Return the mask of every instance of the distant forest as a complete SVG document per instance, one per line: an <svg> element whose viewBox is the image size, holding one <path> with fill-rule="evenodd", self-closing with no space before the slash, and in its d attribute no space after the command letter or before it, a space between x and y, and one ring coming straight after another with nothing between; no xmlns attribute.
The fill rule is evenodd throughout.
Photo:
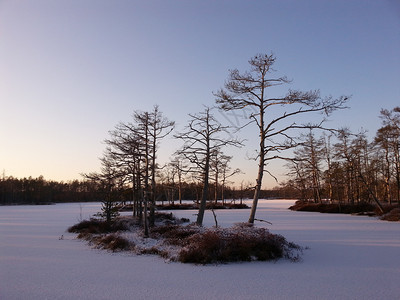
<svg viewBox="0 0 400 300"><path fill-rule="evenodd" d="M46 204L70 202L99 202L104 200L104 189L94 181L86 180L76 180L65 182L59 182L51 180L47 180L41 176L37 178L15 178L11 176L5 176L0 179L0 205L21 204ZM170 204L175 204L179 203L178 199L177 188L168 184L161 183L157 185L157 200L159 203L164 202ZM182 183L182 199L196 201L200 199L202 188L201 183ZM226 197L230 201L236 201L237 203L252 196L253 190L246 187L235 189L232 187L226 187L225 193ZM292 196L290 193L286 194L285 189L278 188L271 190L262 190L262 198L285 198L295 196L296 190ZM132 198L131 188L127 187L120 190L119 202L130 202ZM210 188L210 200L215 193L214 187Z"/></svg>

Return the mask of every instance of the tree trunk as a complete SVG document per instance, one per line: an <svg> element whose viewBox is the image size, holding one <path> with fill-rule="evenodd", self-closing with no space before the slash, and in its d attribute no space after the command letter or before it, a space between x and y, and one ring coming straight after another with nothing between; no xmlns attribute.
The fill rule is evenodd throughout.
<svg viewBox="0 0 400 300"><path fill-rule="evenodd" d="M253 199L252 206L248 222L251 224L254 224L255 216L259 198L261 188L262 184L262 180L264 172L265 162L265 143L264 120L264 116L263 103L261 103L260 108L260 121L259 125L260 133L260 142L259 159L258 174L257 176L255 189ZM263 98L263 93L262 96Z"/></svg>
<svg viewBox="0 0 400 300"><path fill-rule="evenodd" d="M200 204L199 210L196 223L198 226L202 226L206 205L207 200L208 196L209 178L209 173L208 160L206 163L204 179L203 185L203 189L202 198Z"/></svg>
<svg viewBox="0 0 400 300"><path fill-rule="evenodd" d="M155 179L156 171L156 131L154 128L153 139L152 151L151 172L151 184L150 205L150 215L149 219L150 223L150 226L153 227L155 223L155 204L156 206L155 200L156 194L155 196L156 183Z"/></svg>
<svg viewBox="0 0 400 300"><path fill-rule="evenodd" d="M146 191L145 190L144 201L144 232L144 236L145 238L149 237L149 227L147 214L148 206L148 200Z"/></svg>
<svg viewBox="0 0 400 300"><path fill-rule="evenodd" d="M202 226L206 205L207 200L208 196L209 180L210 157L210 144L209 135L207 135L207 137L206 144L207 144L205 160L204 171L203 191L198 214L196 223L198 226Z"/></svg>
<svg viewBox="0 0 400 300"><path fill-rule="evenodd" d="M181 180L179 180L178 189L178 196L179 204L182 204L182 185Z"/></svg>
<svg viewBox="0 0 400 300"><path fill-rule="evenodd" d="M252 206L250 216L248 222L252 224L254 223L255 215L260 193L261 188L265 162L264 159L264 141L262 141L262 145L261 146L262 150L260 152L259 163L258 174L254 193Z"/></svg>
<svg viewBox="0 0 400 300"><path fill-rule="evenodd" d="M215 186L214 195L215 205L217 205L218 201L218 172L216 172L215 177Z"/></svg>

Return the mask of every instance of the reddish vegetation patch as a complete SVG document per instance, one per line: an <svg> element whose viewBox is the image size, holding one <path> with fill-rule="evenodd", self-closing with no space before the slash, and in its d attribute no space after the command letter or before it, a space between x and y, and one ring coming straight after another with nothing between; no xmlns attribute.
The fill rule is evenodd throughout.
<svg viewBox="0 0 400 300"><path fill-rule="evenodd" d="M92 241L95 245L98 248L103 249L110 250L114 252L116 251L133 250L135 245L131 242L115 233L112 233L107 235L92 239Z"/></svg>
<svg viewBox="0 0 400 300"><path fill-rule="evenodd" d="M382 215L381 218L382 220L393 221L400 221L400 209L399 205L389 205L383 206L384 211L383 214L379 210L376 205L369 203L358 203L353 205L349 204L342 204L334 203L330 204L326 203L316 203L304 201L299 200L292 206L288 208L295 211L307 211L311 212L332 213L352 214L373 216L377 216Z"/></svg>
<svg viewBox="0 0 400 300"><path fill-rule="evenodd" d="M261 261L274 260L285 258L295 261L299 260L302 248L296 244L290 243L281 235L271 234L266 228L258 228L245 224L241 224L231 228L217 229L208 229L203 232L197 233L187 238L187 243L180 253L179 260L185 263L194 263L203 264L223 262L248 261L257 260Z"/></svg>
<svg viewBox="0 0 400 300"><path fill-rule="evenodd" d="M393 208L387 213L383 215L382 215L381 219L383 220L390 221L400 221L400 208Z"/></svg>
<svg viewBox="0 0 400 300"><path fill-rule="evenodd" d="M352 205L350 204L341 204L335 203L331 204L325 203L315 203L304 201L296 201L295 205L291 206L289 209L297 211L308 211L312 212L331 213L353 214L365 212L373 212L376 210L376 206L372 204L366 203L360 203Z"/></svg>

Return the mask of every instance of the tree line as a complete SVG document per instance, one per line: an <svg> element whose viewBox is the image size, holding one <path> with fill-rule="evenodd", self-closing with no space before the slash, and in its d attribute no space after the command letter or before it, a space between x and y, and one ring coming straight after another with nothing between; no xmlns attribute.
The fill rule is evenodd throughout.
<svg viewBox="0 0 400 300"><path fill-rule="evenodd" d="M13 204L42 204L68 202L82 202L99 201L99 196L98 187L92 182L76 180L65 182L59 182L52 180L47 180L42 176L35 178L30 177L26 178L18 178L3 175L0 179L0 205Z"/></svg>
<svg viewBox="0 0 400 300"><path fill-rule="evenodd" d="M0 179L0 205L21 204L34 205L60 203L87 202L97 202L102 201L104 193L101 187L93 181L89 180L74 180L65 182L45 179L42 175L38 177L18 178L3 175ZM156 190L157 202L162 205L171 205L184 204L183 199L198 203L202 195L202 187L200 183L192 181L186 179L182 180L179 188L177 179L173 180L171 174L165 175L162 173ZM224 186L224 193L222 196L222 183L217 185L212 184L209 189L209 194L208 198L215 203L215 198L220 205L228 201L241 204L244 199L249 199L252 195L252 190L248 184L241 183L237 188L231 184ZM262 190L262 198L286 198L297 193L284 191L279 188L269 190ZM131 193L131 189L126 186L118 192L121 203L128 203L132 200Z"/></svg>

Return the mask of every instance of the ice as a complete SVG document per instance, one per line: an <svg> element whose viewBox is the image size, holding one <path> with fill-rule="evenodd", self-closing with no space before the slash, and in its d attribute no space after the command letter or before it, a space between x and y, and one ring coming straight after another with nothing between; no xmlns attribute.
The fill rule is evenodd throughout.
<svg viewBox="0 0 400 300"><path fill-rule="evenodd" d="M289 261L238 263L219 265L198 266L189 264L169 263L156 256L146 255L137 256L129 253L114 253L90 248L85 242L76 239L74 234L67 233L66 229L83 218L87 218L101 209L99 203L63 204L44 206L0 206L0 300L17 299L400 299L400 223L392 223L369 217L291 211L287 209L294 202L287 200L262 200L259 205L256 218L273 223L256 222L257 226L267 227L273 233L283 234L288 240L310 249L304 251L302 262L294 263ZM247 220L250 210L216 210L219 225L226 226ZM195 211L175 211L176 216L195 220ZM207 211L204 222L205 226L214 226L214 220L211 212Z"/></svg>

